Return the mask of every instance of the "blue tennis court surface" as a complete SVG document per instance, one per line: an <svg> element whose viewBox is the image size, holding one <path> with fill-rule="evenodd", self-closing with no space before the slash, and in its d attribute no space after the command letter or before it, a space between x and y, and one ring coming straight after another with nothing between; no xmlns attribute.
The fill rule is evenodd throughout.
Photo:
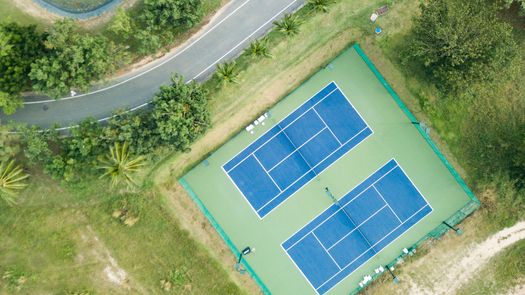
<svg viewBox="0 0 525 295"><path fill-rule="evenodd" d="M373 133L368 126L336 84L332 82L307 101L228 162L222 166L224 170L261 219L294 193L367 137Z"/></svg>
<svg viewBox="0 0 525 295"><path fill-rule="evenodd" d="M432 211L431 207L410 180L394 159L390 161L359 185L339 200L340 206L333 204L281 245L318 294L324 294L342 280L370 259ZM324 192L320 192L320 197L329 198L323 195Z"/></svg>

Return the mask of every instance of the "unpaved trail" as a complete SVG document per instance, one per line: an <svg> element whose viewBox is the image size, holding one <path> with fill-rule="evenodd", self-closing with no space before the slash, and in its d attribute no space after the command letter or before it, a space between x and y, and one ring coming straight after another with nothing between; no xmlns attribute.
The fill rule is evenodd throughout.
<svg viewBox="0 0 525 295"><path fill-rule="evenodd" d="M410 294L455 294L461 286L469 281L477 272L481 268L487 264L491 258L513 244L525 238L525 221L522 221L491 236L481 243L474 243L465 247L461 259L450 259L442 262L435 270L437 273L428 275L441 278L432 286L422 286L414 281L410 282ZM525 287L523 286L512 290L510 294L523 294Z"/></svg>
<svg viewBox="0 0 525 295"><path fill-rule="evenodd" d="M525 285L521 285L521 286L516 287L510 290L507 294L508 295L520 295L525 294Z"/></svg>
<svg viewBox="0 0 525 295"><path fill-rule="evenodd" d="M485 235L484 229L486 225L480 215L475 215L466 220L462 225L465 234L457 237L453 232L449 232L437 241L431 240L421 246L420 250L424 255L410 260L396 273L400 280L399 285L393 286L390 279L384 278L373 284L365 290L364 294L441 295L457 294L461 288L470 282L489 263L491 258L500 253L517 242L525 239L525 221L521 221L510 227L489 236ZM517 282L517 287L498 291L503 295L525 295L525 280Z"/></svg>

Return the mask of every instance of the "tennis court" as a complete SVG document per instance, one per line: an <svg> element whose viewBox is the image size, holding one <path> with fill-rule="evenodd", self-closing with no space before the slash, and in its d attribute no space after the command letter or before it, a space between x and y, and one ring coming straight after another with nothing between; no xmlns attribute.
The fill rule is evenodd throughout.
<svg viewBox="0 0 525 295"><path fill-rule="evenodd" d="M263 218L280 204L371 134L371 130L343 93L337 86L335 82L331 82L307 101L265 133L223 166L224 170L259 217Z"/></svg>
<svg viewBox="0 0 525 295"><path fill-rule="evenodd" d="M476 209L479 203L418 122L403 104L358 45L353 45L269 109L261 109L242 124L229 120L223 124L239 131L221 146L216 148L178 181L207 218L216 230L230 248L237 261L244 249L257 249L241 257L241 262L232 266L233 270L249 273L265 294L346 295L362 290L375 278L389 271L398 274L398 264L428 237L436 238ZM256 104L257 98L241 103L239 112L251 111L249 107Z"/></svg>
<svg viewBox="0 0 525 295"><path fill-rule="evenodd" d="M324 294L330 289L375 255L427 215L432 212L432 208L420 193L396 161L392 159L377 171L310 222L281 245L318 294Z"/></svg>

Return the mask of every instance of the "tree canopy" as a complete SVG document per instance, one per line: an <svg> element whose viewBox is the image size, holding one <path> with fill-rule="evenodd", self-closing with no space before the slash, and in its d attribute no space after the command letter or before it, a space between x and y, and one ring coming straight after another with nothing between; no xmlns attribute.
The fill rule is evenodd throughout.
<svg viewBox="0 0 525 295"><path fill-rule="evenodd" d="M104 37L95 35L82 34L76 31L76 27L71 20L63 20L56 23L50 31L48 36L45 41L45 46L49 50L49 54L41 57L31 65L31 71L29 75L33 82L33 88L54 97L67 93L73 88L86 89L91 81L101 79L114 69L116 63L121 55L118 49Z"/></svg>
<svg viewBox="0 0 525 295"><path fill-rule="evenodd" d="M0 23L0 108L7 114L12 114L21 104L20 92L28 88L30 84L30 80L28 75L31 69L31 64L39 57L45 53L45 48L43 43L44 35L37 32L35 26L20 26L15 23Z"/></svg>
<svg viewBox="0 0 525 295"><path fill-rule="evenodd" d="M497 76L511 66L518 52L518 47L512 36L512 30L509 25L499 20L496 14L497 10L483 0L460 1L454 0L431 0L426 4L422 4L422 14L415 20L414 36L406 59L414 59L422 63L430 76L443 91L459 91L466 88L469 84L493 80Z"/></svg>
<svg viewBox="0 0 525 295"><path fill-rule="evenodd" d="M44 54L45 49L43 41L45 36L37 32L35 26L20 26L15 23L5 23L0 25L0 50L2 57L0 60L0 90L9 94L19 94L23 89L28 87L30 82L28 75L31 69L31 64L39 57Z"/></svg>
<svg viewBox="0 0 525 295"><path fill-rule="evenodd" d="M201 19L201 0L144 0L144 9L142 13L142 18L147 24L151 28L157 31L176 28L178 26L189 27L194 25Z"/></svg>
<svg viewBox="0 0 525 295"><path fill-rule="evenodd" d="M502 0L505 7L508 8L514 3L517 3L520 7L520 12L521 14L525 14L525 0Z"/></svg>
<svg viewBox="0 0 525 295"><path fill-rule="evenodd" d="M153 116L160 138L171 146L178 150L183 150L209 127L211 121L208 109L208 103L207 92L199 85L193 82L186 85L181 76L173 76L171 86L163 86L154 98L154 105Z"/></svg>

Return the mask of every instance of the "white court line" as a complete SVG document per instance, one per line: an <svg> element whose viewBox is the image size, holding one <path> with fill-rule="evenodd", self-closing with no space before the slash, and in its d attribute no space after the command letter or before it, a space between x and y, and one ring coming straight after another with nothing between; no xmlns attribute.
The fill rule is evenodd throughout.
<svg viewBox="0 0 525 295"><path fill-rule="evenodd" d="M284 127L281 127L279 124L290 116L295 110L290 113L286 117L281 120L273 127L264 133L258 138L253 142L255 142L260 138L266 134L271 130L276 127L280 127L280 131L275 134L272 136L253 151L231 168L227 171L229 172L235 168L245 160L252 154L256 152L281 133L292 124L296 122L297 120L301 118L316 105L334 92L337 88L335 89L325 96L318 102L313 106L307 109L291 122ZM234 159L241 153L249 147L250 146L248 146L230 159L229 161L224 164L226 164L233 160ZM305 103L314 98L310 97ZM324 87L326 88L328 85Z"/></svg>
<svg viewBox="0 0 525 295"><path fill-rule="evenodd" d="M406 221L397 226L377 242L370 248L362 253L356 258L345 266L342 270L335 274L318 287L318 289L325 285L325 284L345 269L352 264L370 250L372 250L376 253L374 255L360 265L361 266L367 262L369 260L379 253L380 252L375 252L372 248L374 247L381 242L387 237L404 224ZM407 229L404 232L398 236L391 242L383 247L381 250L384 249L407 231L414 226L420 221L424 219L425 218L421 218L418 222ZM422 207L407 219L407 221L409 220L429 205L427 203L426 205ZM347 278L351 273L344 277ZM335 287L335 285L331 287ZM342 280L338 281L341 282Z"/></svg>
<svg viewBox="0 0 525 295"><path fill-rule="evenodd" d="M401 170L403 173L409 180L412 185L416 190L423 198L425 201L430 207L433 211L433 209L430 203L426 198L421 192L418 187L417 187L409 176L405 171L400 165L398 165Z"/></svg>
<svg viewBox="0 0 525 295"><path fill-rule="evenodd" d="M432 210L428 213L432 215L433 209L430 204L413 183L403 169L397 162L394 158L392 158L379 168L366 177L364 181L356 185L343 195L343 197L354 190L364 182L382 169L389 163L394 160L395 166L383 174L377 181L375 181L372 185L374 184L392 171L396 168L399 167L408 178L426 202L426 205L422 207L419 211L415 213L406 220L408 220L418 213L427 206ZM330 278L323 283L320 287L316 288L314 287L308 278L290 255L288 251L304 238L305 234L297 241L286 249L283 242L280 246L292 262L300 272L315 292L319 295L318 289L324 285L335 276L335 275ZM422 218L413 225L382 248L384 249L404 235L410 228L412 228L422 221L425 218ZM358 267L354 270L345 276L345 278L349 276L357 270L363 265L380 253L382 251L379 251L365 261ZM308 222L289 237L293 237L302 230L310 224ZM357 198L365 191L370 187L368 187L361 192L349 201L345 206L351 203ZM344 278L332 286L325 293L329 292L332 289L344 281ZM324 210L311 219L315 220L327 210ZM326 218L321 224L338 212L340 209L335 212ZM363 254L369 251L370 250L366 250ZM378 242L381 242L386 236ZM316 226L316 228L320 226L320 224ZM403 224L405 223L401 223L398 227ZM352 262L344 268L349 266Z"/></svg>
<svg viewBox="0 0 525 295"><path fill-rule="evenodd" d="M273 178L264 167L260 161L254 153L253 156L267 175L272 181L280 191L281 193L282 191L282 189L280 187Z"/></svg>
<svg viewBox="0 0 525 295"><path fill-rule="evenodd" d="M386 172L379 178L376 181L365 188L343 206L347 206L358 198L366 191L376 182L380 180L394 170L398 166L397 161L395 166ZM341 199L357 188L357 187L367 180L384 167L386 164L375 171L366 177L365 180L360 183L345 193ZM324 213L327 209L334 205L333 204L313 218L311 221L302 227L290 236L291 237L295 236L299 232L314 220ZM315 230L329 219L331 218L341 210L343 210L340 208L333 213L328 216L321 222L310 231ZM291 248L297 244L303 238L301 238L289 247L287 249ZM393 158L386 163L388 164Z"/></svg>
<svg viewBox="0 0 525 295"><path fill-rule="evenodd" d="M290 255L284 248L282 244L281 245L281 249L283 249L283 250L286 255L297 269L299 269L301 274L312 288L318 295L319 293L317 291L317 290L306 276L302 271L300 267L297 265L295 261Z"/></svg>
<svg viewBox="0 0 525 295"><path fill-rule="evenodd" d="M277 125L283 121L300 108L314 98L329 86L330 86L333 82L336 87L332 92L336 90L338 88L337 87L334 81L332 81L323 87L312 96L310 97L294 109L288 113L288 115L277 123L276 125ZM274 128L276 127L274 126L256 138L250 145L257 141ZM242 153L245 149L246 150L249 146L240 151L236 154L228 161L223 165L223 166L227 164ZM270 140L277 135L273 135L269 140ZM302 115L305 113L301 114Z"/></svg>
<svg viewBox="0 0 525 295"><path fill-rule="evenodd" d="M404 222L401 220L393 209L383 196L375 186L376 185L372 185L373 189L377 192L382 199L388 206L389 208L401 224L402 223Z"/></svg>
<svg viewBox="0 0 525 295"><path fill-rule="evenodd" d="M356 112L361 119L365 124L367 127L368 125L366 121L365 121L363 117L358 110L352 103L350 100L338 85L334 80L334 83L340 91L343 96L348 102Z"/></svg>
<svg viewBox="0 0 525 295"><path fill-rule="evenodd" d="M314 111L319 118L328 129L340 145L341 147L342 145L342 143L341 142L335 134L324 120L320 115L314 107L313 109Z"/></svg>
<svg viewBox="0 0 525 295"><path fill-rule="evenodd" d="M246 201L249 206L260 220L262 220L262 218L252 204L244 194L231 177L225 170L222 166L221 168L230 180L234 185L238 191Z"/></svg>
<svg viewBox="0 0 525 295"><path fill-rule="evenodd" d="M318 95L333 83L337 87L329 93L331 93L336 90L340 91L351 106L353 107L365 124L366 126L371 132L370 136L374 134L374 132L360 114L358 110L357 110L346 96L342 90L338 87L336 83L332 80L308 99L299 105L288 114L292 114ZM284 200L278 204L261 217L258 212L264 208L271 202L281 195L277 195L260 208L259 209L255 209L247 198L240 189L238 189L241 194L259 218L261 220L267 215L285 203ZM228 176L231 182L238 188L237 184L233 180L229 175L224 166L230 162L236 157L240 155L247 148L244 148L232 157L229 161L222 165L222 169ZM358 143L351 149L345 152L341 157L343 157L362 143L365 142L366 137ZM334 161L319 173L321 173L336 163L338 162ZM258 140L265 135L268 131L262 134L253 141L254 142ZM299 190L297 190L290 194L287 199L295 195ZM303 186L305 186L311 182L315 177L306 182ZM380 170L382 168L378 168L374 173ZM296 180L292 185L296 183L299 180ZM281 123L284 119L280 121Z"/></svg>
<svg viewBox="0 0 525 295"><path fill-rule="evenodd" d="M36 101L28 102L23 103L28 105L31 104L46 103L67 100L77 98L102 92L121 85L139 77L152 71L165 64L183 53L194 45L206 36L222 23L228 19L239 10L252 0L246 0L238 7L231 12L220 21L214 25L200 36L193 41L188 45L172 56L168 58L162 62L156 65L151 68L118 83L90 92L73 96L66 97L57 99ZM257 32L260 28L256 30Z"/></svg>
<svg viewBox="0 0 525 295"><path fill-rule="evenodd" d="M339 264L334 258L328 251L324 246L319 239L315 234L316 233L312 232L311 233L315 238L321 246L329 256L331 259L336 265L339 269L340 271L341 269L341 268Z"/></svg>
<svg viewBox="0 0 525 295"><path fill-rule="evenodd" d="M358 225L352 222L354 224L355 228L350 231L350 232L346 234L338 240L326 250L330 250L337 245L348 236L352 234L353 232L358 231L363 237L369 246L372 247L372 246L369 241L368 241L364 235L359 229L361 226L367 222L385 208L388 206L385 204L368 217L361 223Z"/></svg>
<svg viewBox="0 0 525 295"><path fill-rule="evenodd" d="M313 139L319 134L323 131L326 130L326 127L325 127L323 128L311 137L304 143L302 144L298 147L295 146L288 136L284 133L287 138L295 149L295 150L291 152L291 153L281 160L271 168L267 171L270 172L274 169L284 161L294 154L296 152L298 152L300 148L301 148ZM299 151L299 155L300 154L300 155L307 164L309 165L309 164Z"/></svg>
<svg viewBox="0 0 525 295"><path fill-rule="evenodd" d="M324 162L325 160L338 151L357 136L367 129L369 129L370 128L366 127L358 133L347 141L343 145L336 149L324 158L317 164L307 171L293 182L285 188L282 190L285 191L299 181L300 179L308 174L313 171L317 176L317 174L313 170L318 166ZM276 198L280 196L280 194L270 200L257 211L259 211L265 207ZM337 162L337 160L332 163L332 164L336 162ZM328 167L324 169L323 170L323 171L327 169ZM363 138L363 140L361 142L365 140Z"/></svg>
<svg viewBox="0 0 525 295"><path fill-rule="evenodd" d="M304 144L297 148L293 142L284 130L283 129L283 133L286 137L293 147L296 147L298 153L310 169L311 170L313 171L316 176L317 176L317 174L313 169L311 165L302 154L299 150L300 147L304 146ZM317 137L318 134L324 130L324 127L323 129L309 139L308 142L314 138ZM300 177L302 177L307 174L304 174ZM278 124L279 128L281 128Z"/></svg>

